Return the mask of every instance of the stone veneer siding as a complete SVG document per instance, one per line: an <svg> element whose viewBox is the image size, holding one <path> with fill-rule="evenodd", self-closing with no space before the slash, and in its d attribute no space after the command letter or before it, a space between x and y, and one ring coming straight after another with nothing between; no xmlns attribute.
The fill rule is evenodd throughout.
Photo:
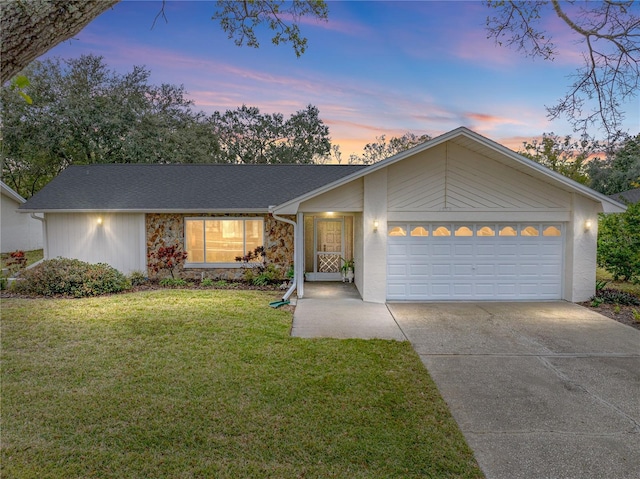
<svg viewBox="0 0 640 479"><path fill-rule="evenodd" d="M180 250L184 251L184 217L235 217L264 217L265 230L264 234L266 255L265 260L267 264L274 264L282 273L283 278L293 262L294 254L294 239L293 226L275 219L271 215L261 214L146 214L146 230L147 254L163 246L179 245ZM234 281L243 279L243 268L189 268L179 264L174 271L176 277L186 279L199 280L203 278L219 279ZM149 278L161 278L169 276L168 271L161 271L156 275L153 271L148 270ZM286 217L294 221L296 217Z"/></svg>

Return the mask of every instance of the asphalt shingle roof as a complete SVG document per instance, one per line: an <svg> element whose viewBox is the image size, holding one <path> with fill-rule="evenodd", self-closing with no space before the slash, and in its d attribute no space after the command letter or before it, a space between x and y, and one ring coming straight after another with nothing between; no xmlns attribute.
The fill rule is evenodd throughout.
<svg viewBox="0 0 640 479"><path fill-rule="evenodd" d="M617 194L609 195L609 197L617 201L624 203L629 203L634 204L640 202L640 188L629 190Z"/></svg>
<svg viewBox="0 0 640 479"><path fill-rule="evenodd" d="M365 167L361 165L253 165L219 164L196 165L97 164L81 166L72 166L66 169L19 208L33 211L56 210L126 210L138 211L171 210L266 210L269 206L281 204L353 173Z"/></svg>

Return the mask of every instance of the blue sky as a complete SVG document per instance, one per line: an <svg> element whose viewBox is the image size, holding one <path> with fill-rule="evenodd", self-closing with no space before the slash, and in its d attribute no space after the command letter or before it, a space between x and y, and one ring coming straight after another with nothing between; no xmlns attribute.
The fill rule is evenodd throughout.
<svg viewBox="0 0 640 479"><path fill-rule="evenodd" d="M151 83L183 84L197 109L210 113L246 105L257 106L264 113L278 112L288 115L311 104L319 107L321 119L329 126L333 144L340 144L344 159L381 135L398 136L408 131L435 136L462 125L515 149L546 131L570 135L571 129L565 120L548 121L544 105L550 105L567 90L571 75L581 60L579 51L556 18L549 18L544 25L557 37L561 52L553 62L527 58L486 38L484 24L489 10L479 1L329 1L329 22L305 21L301 26L303 35L308 38L308 51L298 59L289 45L272 46L268 30L260 33L261 48L236 47L212 18L213 1L167 1L165 9L168 24L161 18L151 27L162 5L159 1L123 1L93 21L76 37L53 48L45 57L73 58L90 53L102 55L109 67L122 72L131 70L133 65L145 65L151 72ZM626 128L637 134L640 123L638 99L626 107Z"/></svg>

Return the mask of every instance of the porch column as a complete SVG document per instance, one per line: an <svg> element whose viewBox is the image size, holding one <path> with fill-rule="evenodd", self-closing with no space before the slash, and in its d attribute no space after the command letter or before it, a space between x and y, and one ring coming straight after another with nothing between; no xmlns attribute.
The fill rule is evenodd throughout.
<svg viewBox="0 0 640 479"><path fill-rule="evenodd" d="M297 296L301 299L304 295L304 276L305 272L304 257L304 217L303 213L299 212L297 214L296 221L297 225L295 229L294 246L294 263L296 282Z"/></svg>
<svg viewBox="0 0 640 479"><path fill-rule="evenodd" d="M364 176L363 242L363 279L362 296L364 301L379 303L386 303L386 294L387 230L387 170L386 168ZM377 230L374 230L374 221L378 223Z"/></svg>

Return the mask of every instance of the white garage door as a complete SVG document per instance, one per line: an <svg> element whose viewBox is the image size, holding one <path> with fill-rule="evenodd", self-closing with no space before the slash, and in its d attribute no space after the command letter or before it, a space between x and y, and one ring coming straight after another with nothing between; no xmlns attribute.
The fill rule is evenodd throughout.
<svg viewBox="0 0 640 479"><path fill-rule="evenodd" d="M562 295L562 269L564 227L560 224L526 223L497 224L493 223L462 224L390 223L388 227L387 300L521 300L560 299Z"/></svg>

